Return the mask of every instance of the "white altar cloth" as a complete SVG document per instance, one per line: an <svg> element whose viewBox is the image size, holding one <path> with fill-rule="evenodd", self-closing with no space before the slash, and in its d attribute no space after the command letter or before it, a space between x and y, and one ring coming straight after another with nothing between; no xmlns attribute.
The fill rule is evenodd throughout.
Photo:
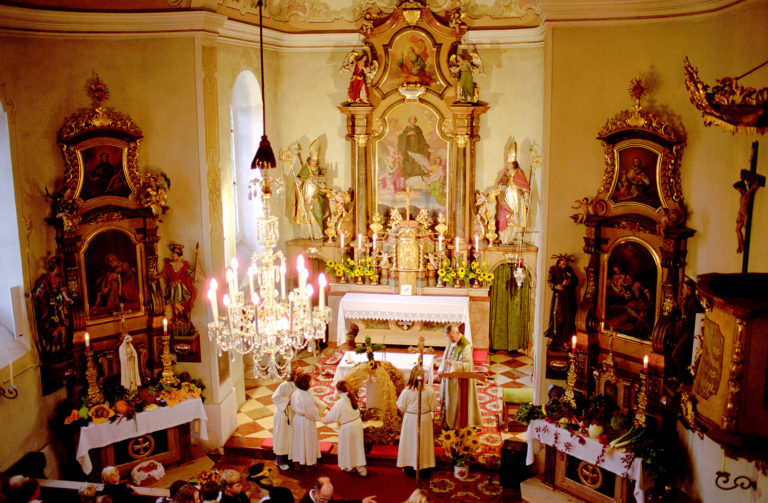
<svg viewBox="0 0 768 503"><path fill-rule="evenodd" d="M387 361L403 373L406 383L412 369L415 365L418 357L418 353L394 353L374 352L374 359L378 361ZM335 372L333 380L334 385L352 371L356 364L367 362L367 355L364 353L357 353L354 351L347 351L339 363ZM423 354L423 359L422 363L428 384L433 382L433 371L434 355L430 354Z"/></svg>
<svg viewBox="0 0 768 503"><path fill-rule="evenodd" d="M642 458L635 458L629 466L629 462L632 458L632 454L620 449L610 449L606 447L596 439L590 438L559 427L552 423L542 420L534 420L529 424L526 437L528 447L527 451L526 464L531 465L534 461L534 454L540 450L542 444L553 446L557 450L579 459L598 466L618 475L635 481L633 493L637 502L645 502L644 493L650 484L649 478L642 471Z"/></svg>
<svg viewBox="0 0 768 503"><path fill-rule="evenodd" d="M81 428L76 457L83 469L84 473L89 474L93 468L89 454L89 450L106 446L124 440L191 422L196 419L200 420L199 439L208 440L206 423L207 418L201 398L186 400L173 407L162 407L149 411L136 414L135 419L123 419L118 423L105 422L97 425L92 423L85 427Z"/></svg>
<svg viewBox="0 0 768 503"><path fill-rule="evenodd" d="M465 324L465 337L472 343L469 310L469 297L449 296L405 296L390 294L356 293L346 293L340 301L337 322L337 344L343 344L346 339L350 319L396 320L403 321L421 321Z"/></svg>

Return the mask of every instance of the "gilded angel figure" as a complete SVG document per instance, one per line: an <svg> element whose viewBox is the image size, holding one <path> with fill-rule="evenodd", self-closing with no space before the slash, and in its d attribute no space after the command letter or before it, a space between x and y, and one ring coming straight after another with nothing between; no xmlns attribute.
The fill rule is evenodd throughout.
<svg viewBox="0 0 768 503"><path fill-rule="evenodd" d="M348 53L340 69L340 72L346 71L351 72L350 82L348 88L348 101L351 103L370 103L369 96L369 86L378 69L378 62L371 57L369 51L364 50L353 50Z"/></svg>
<svg viewBox="0 0 768 503"><path fill-rule="evenodd" d="M474 74L485 75L482 61L475 48L470 50L466 49L461 49L449 57L449 69L458 79L456 85L457 102L470 103L477 103L479 100L479 90L474 80Z"/></svg>

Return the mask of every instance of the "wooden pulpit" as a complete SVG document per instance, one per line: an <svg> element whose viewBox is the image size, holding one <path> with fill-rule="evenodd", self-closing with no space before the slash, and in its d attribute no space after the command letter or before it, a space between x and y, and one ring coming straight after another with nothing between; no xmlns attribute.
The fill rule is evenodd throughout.
<svg viewBox="0 0 768 503"><path fill-rule="evenodd" d="M469 388L472 379L482 380L486 380L486 375L482 373L472 372L451 372L440 375L441 379L457 379L459 392L458 399L457 415L456 420L455 429L465 428L468 424L468 409L467 404L468 400Z"/></svg>

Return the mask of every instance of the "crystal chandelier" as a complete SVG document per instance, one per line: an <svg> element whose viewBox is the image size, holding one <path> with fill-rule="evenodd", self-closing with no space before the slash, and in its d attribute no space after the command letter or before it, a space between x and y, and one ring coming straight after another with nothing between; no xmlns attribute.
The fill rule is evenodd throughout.
<svg viewBox="0 0 768 503"><path fill-rule="evenodd" d="M264 215L256 218L256 239L260 252L253 252L252 262L247 271L248 283L248 295L239 288L238 263L234 257L226 271L227 292L221 297L226 315L218 316L218 282L212 278L208 293L214 321L208 324L209 339L217 344L220 356L224 350L252 356L254 364L254 374L259 377L287 378L291 370L291 361L297 353L315 341L324 339L331 309L325 305L325 289L327 282L323 273L318 277L319 305L315 307L312 303L314 288L307 281L309 275L301 255L297 258L298 286L286 295L286 267L284 254L276 248L279 238L278 218L270 213L270 202L272 195L281 193L284 189L282 179L268 177L268 170L276 166L275 157L266 134L266 120L264 94L262 13L262 1L259 0L261 74L264 132L250 168L262 170L263 176L252 180L249 185L249 198L261 198Z"/></svg>

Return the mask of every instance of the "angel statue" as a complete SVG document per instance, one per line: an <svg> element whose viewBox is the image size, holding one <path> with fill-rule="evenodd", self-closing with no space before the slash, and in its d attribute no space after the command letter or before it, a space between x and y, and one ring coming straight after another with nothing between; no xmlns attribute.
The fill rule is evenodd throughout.
<svg viewBox="0 0 768 503"><path fill-rule="evenodd" d="M329 215L327 219L324 232L328 242L332 242L342 231L348 236L352 235L351 226L347 225L351 222L351 215L352 189L347 191L337 190L325 190L327 196L329 205Z"/></svg>
<svg viewBox="0 0 768 503"><path fill-rule="evenodd" d="M364 50L353 50L348 53L339 71L347 71L351 72L351 76L348 91L348 102L353 103L370 103L369 98L369 86L378 69L378 62L371 57L368 51Z"/></svg>
<svg viewBox="0 0 768 503"><path fill-rule="evenodd" d="M520 233L524 232L527 225L527 195L530 191L530 185L517 160L517 144L513 142L507 154L507 160L504 172L497 185L498 190L503 192L504 196L503 200L499 201L497 219L499 234L502 244L508 244L513 243Z"/></svg>
<svg viewBox="0 0 768 503"><path fill-rule="evenodd" d="M301 167L297 175L294 171L295 200L293 213L295 221L302 229L306 229L309 239L322 239L322 223L324 214L323 203L323 194L326 184L323 178L319 160L320 148L320 142L317 138L311 144L306 162L302 163L299 155Z"/></svg>
<svg viewBox="0 0 768 503"><path fill-rule="evenodd" d="M475 191L475 200L477 215L483 227L483 234L488 241L489 246L493 246L494 242L498 236L496 229L497 198L501 191L498 187L486 193L478 190Z"/></svg>
<svg viewBox="0 0 768 503"><path fill-rule="evenodd" d="M470 50L464 49L458 51L449 57L449 68L452 74L458 77L456 88L457 102L468 103L473 104L479 102L479 90L474 82L474 73L481 75L485 75L484 69L479 55L475 49Z"/></svg>

